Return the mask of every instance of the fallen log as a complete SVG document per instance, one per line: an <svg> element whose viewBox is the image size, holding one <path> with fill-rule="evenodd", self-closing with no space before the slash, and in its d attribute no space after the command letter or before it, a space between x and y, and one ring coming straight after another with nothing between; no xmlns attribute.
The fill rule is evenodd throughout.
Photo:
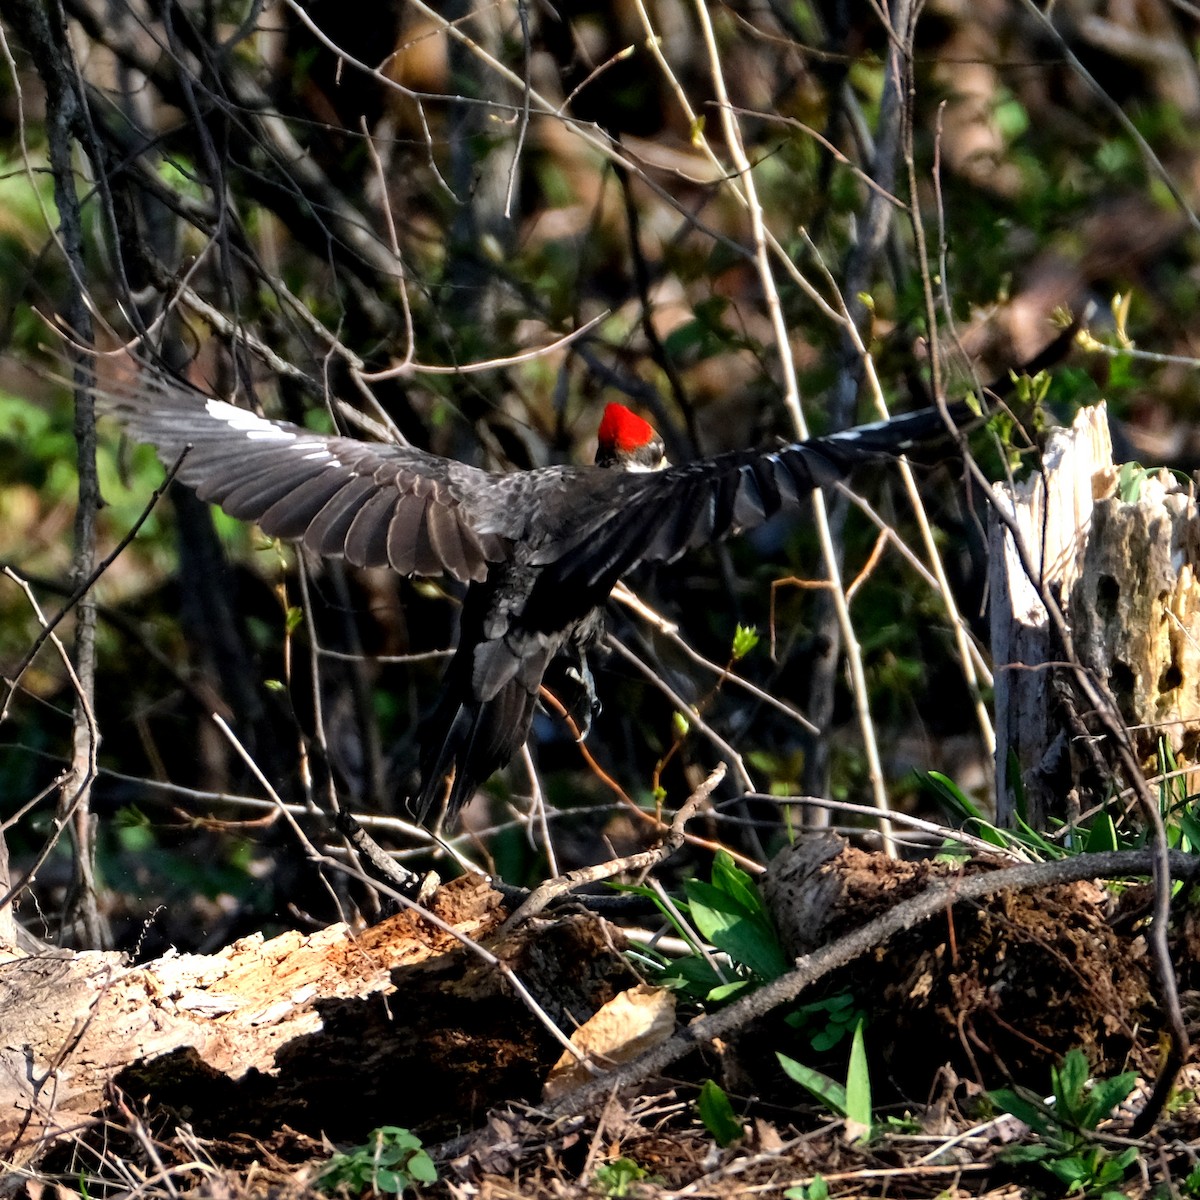
<svg viewBox="0 0 1200 1200"><path fill-rule="evenodd" d="M31 954L0 946L0 1161L19 1166L56 1137L87 1123L114 1086L136 1103L148 1098L207 1135L292 1129L337 1140L384 1123L431 1127L477 1117L500 1099L535 1098L562 1047L488 957L470 948L504 919L499 896L480 879L460 879L439 890L428 908L451 932L408 910L357 933L340 924L315 932L244 938L214 956L170 954L142 966L128 966L118 954L96 952ZM633 980L609 933L597 918L581 914L525 927L491 951L514 972L551 1021L568 1032Z"/></svg>

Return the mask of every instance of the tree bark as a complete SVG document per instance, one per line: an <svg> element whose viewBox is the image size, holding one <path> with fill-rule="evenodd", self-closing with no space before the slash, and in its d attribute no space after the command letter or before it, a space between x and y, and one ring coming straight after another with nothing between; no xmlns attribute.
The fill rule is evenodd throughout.
<svg viewBox="0 0 1200 1200"><path fill-rule="evenodd" d="M1053 634L1042 593L1062 608L1079 661L1109 688L1146 773L1157 774L1161 744L1183 769L1195 764L1200 741L1200 523L1192 488L1167 472L1148 474L1135 466L1122 487L1120 470L1113 465L1105 408L1100 406L1080 412L1071 430L1052 434L1044 455L1042 471L1020 485L995 487L996 505L1017 523L1025 549L1024 562L1010 533L994 515L991 524L992 637L996 684L998 820L1010 825L1018 815L1040 830L1052 819L1068 821L1107 796L1112 776L1091 753L1089 717L1061 667L1065 653Z"/></svg>
<svg viewBox="0 0 1200 1200"><path fill-rule="evenodd" d="M1104 406L1083 410L1070 430L1054 431L1044 449L1041 471L1018 485L996 484L994 502L1016 524L1022 547L994 513L990 519L990 581L992 646L995 672L997 820L1011 826L1017 813L1036 828L1044 828L1047 816L1063 812L1063 797L1069 789L1069 729L1056 696L1062 685L1050 665L1063 659L1041 594L1043 589L1062 607L1078 579L1094 506L1094 478L1112 470L1112 451Z"/></svg>

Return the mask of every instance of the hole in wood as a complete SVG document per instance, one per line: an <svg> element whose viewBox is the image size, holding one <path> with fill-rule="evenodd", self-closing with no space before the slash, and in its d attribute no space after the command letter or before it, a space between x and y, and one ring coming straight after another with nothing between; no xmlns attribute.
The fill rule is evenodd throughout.
<svg viewBox="0 0 1200 1200"><path fill-rule="evenodd" d="M1178 665L1173 661L1161 672L1158 682L1158 692L1163 693L1174 690L1181 686L1183 679L1182 673Z"/></svg>
<svg viewBox="0 0 1200 1200"><path fill-rule="evenodd" d="M1097 610L1101 618L1106 621L1112 619L1115 615L1120 594L1120 585L1115 577L1109 574L1104 574L1099 577L1096 596Z"/></svg>
<svg viewBox="0 0 1200 1200"><path fill-rule="evenodd" d="M1127 700L1132 695L1136 679L1135 674L1128 664L1120 660L1114 660L1109 672L1109 683L1116 699L1120 702Z"/></svg>

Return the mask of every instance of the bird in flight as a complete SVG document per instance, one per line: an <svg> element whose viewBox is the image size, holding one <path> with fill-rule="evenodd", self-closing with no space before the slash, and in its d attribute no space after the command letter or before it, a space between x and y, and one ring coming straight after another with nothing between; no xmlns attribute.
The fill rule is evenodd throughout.
<svg viewBox="0 0 1200 1200"><path fill-rule="evenodd" d="M779 511L799 507L812 490L844 480L858 464L890 458L948 436L950 425L965 426L977 418L967 403L932 408L775 448L737 450L678 465L667 464L662 440L652 426L621 404L609 403L599 425L596 464L493 473L411 447L323 435L214 399L156 368L142 365L135 381L110 392L95 388L97 408L115 416L136 440L152 444L168 466L184 455L177 478L234 518L256 522L268 536L298 542L308 551L363 567L387 567L404 576L447 576L467 584L457 648L445 674L438 704L421 728L420 786L407 803L417 820L452 819L492 773L508 763L526 741L543 677L556 660L584 693L584 725L595 700L587 653L604 633L603 605L619 579L640 563L674 561L687 551L760 525Z"/></svg>

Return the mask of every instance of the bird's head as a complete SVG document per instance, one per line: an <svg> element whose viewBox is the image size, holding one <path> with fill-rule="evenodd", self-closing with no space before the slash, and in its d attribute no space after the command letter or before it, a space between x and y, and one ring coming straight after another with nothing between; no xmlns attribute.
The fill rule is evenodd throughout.
<svg viewBox="0 0 1200 1200"><path fill-rule="evenodd" d="M650 424L619 403L609 403L606 407L598 431L598 444L595 461L598 466L615 468L630 471L656 471L667 465L662 439Z"/></svg>

